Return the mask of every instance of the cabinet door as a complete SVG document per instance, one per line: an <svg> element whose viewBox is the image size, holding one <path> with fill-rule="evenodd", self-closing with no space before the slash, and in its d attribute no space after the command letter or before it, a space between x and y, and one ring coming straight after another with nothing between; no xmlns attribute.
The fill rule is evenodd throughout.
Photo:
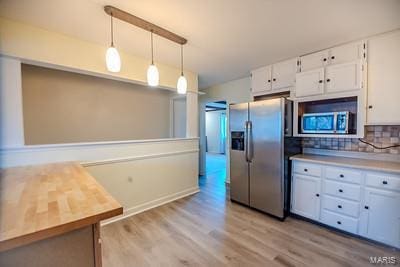
<svg viewBox="0 0 400 267"><path fill-rule="evenodd" d="M353 90L361 88L361 78L362 74L361 63L360 61L356 61L348 63L337 64L326 67L325 79L326 87L326 91L329 93L345 91Z"/></svg>
<svg viewBox="0 0 400 267"><path fill-rule="evenodd" d="M319 220L320 212L320 197L321 183L319 178L317 178L301 175L296 174L293 176L292 191L292 200L291 211L296 214L315 220Z"/></svg>
<svg viewBox="0 0 400 267"><path fill-rule="evenodd" d="M361 59L362 59L364 51L363 44L365 43L361 42L357 42L353 43L347 44L341 46L335 47L330 49L329 58L329 63L332 64L337 64L355 61Z"/></svg>
<svg viewBox="0 0 400 267"><path fill-rule="evenodd" d="M323 50L325 51L322 51L307 55L300 57L300 66L301 72L302 72L323 67L328 64L329 52L328 50Z"/></svg>
<svg viewBox="0 0 400 267"><path fill-rule="evenodd" d="M396 32L376 37L368 41L368 94L367 124L383 125L388 124L400 125L400 107L399 103L400 95L400 77L399 73L400 65L400 31L396 31Z"/></svg>
<svg viewBox="0 0 400 267"><path fill-rule="evenodd" d="M366 235L367 237L393 246L400 247L400 193L382 190L366 188L365 193L365 205L364 210L368 212L366 223Z"/></svg>
<svg viewBox="0 0 400 267"><path fill-rule="evenodd" d="M267 91L271 91L271 66L266 66L252 71L252 92L254 93Z"/></svg>
<svg viewBox="0 0 400 267"><path fill-rule="evenodd" d="M302 97L306 96L322 94L324 91L324 68L320 68L320 69L313 70L305 72L297 73L296 76L296 82L295 93L296 97Z"/></svg>
<svg viewBox="0 0 400 267"><path fill-rule="evenodd" d="M292 59L277 63L272 66L272 90L277 90L294 86L295 82L295 77L297 70L297 58L293 59Z"/></svg>

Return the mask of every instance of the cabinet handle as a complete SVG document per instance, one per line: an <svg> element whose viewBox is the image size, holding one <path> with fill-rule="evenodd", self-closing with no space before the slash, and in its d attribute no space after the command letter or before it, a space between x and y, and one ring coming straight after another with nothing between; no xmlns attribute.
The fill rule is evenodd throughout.
<svg viewBox="0 0 400 267"><path fill-rule="evenodd" d="M386 181L382 181L383 184L386 185L389 183Z"/></svg>
<svg viewBox="0 0 400 267"><path fill-rule="evenodd" d="M335 59L335 56L332 56L331 58L332 60Z"/></svg>
<svg viewBox="0 0 400 267"><path fill-rule="evenodd" d="M332 80L328 79L325 81L329 82Z"/></svg>
<svg viewBox="0 0 400 267"><path fill-rule="evenodd" d="M304 172L308 172L308 169L306 168L305 167Z"/></svg>
<svg viewBox="0 0 400 267"><path fill-rule="evenodd" d="M326 60L327 62L327 58L323 58L324 63Z"/></svg>
<svg viewBox="0 0 400 267"><path fill-rule="evenodd" d="M365 206L364 208L368 210L369 208L369 206Z"/></svg>
<svg viewBox="0 0 400 267"><path fill-rule="evenodd" d="M344 175L342 174L338 175L341 177L339 178L344 178Z"/></svg>
<svg viewBox="0 0 400 267"><path fill-rule="evenodd" d="M316 196L317 197L321 196L317 193Z"/></svg>
<svg viewBox="0 0 400 267"><path fill-rule="evenodd" d="M337 190L341 193L344 191L341 189Z"/></svg>
<svg viewBox="0 0 400 267"><path fill-rule="evenodd" d="M341 221L337 221L337 224L341 225Z"/></svg>
<svg viewBox="0 0 400 267"><path fill-rule="evenodd" d="M268 82L269 83L272 81L269 79Z"/></svg>
<svg viewBox="0 0 400 267"><path fill-rule="evenodd" d="M319 83L323 83L323 80L319 80Z"/></svg>
<svg viewBox="0 0 400 267"><path fill-rule="evenodd" d="M371 105L369 105L368 108L371 109L374 107Z"/></svg>
<svg viewBox="0 0 400 267"><path fill-rule="evenodd" d="M273 78L273 81L276 81L276 78Z"/></svg>
<svg viewBox="0 0 400 267"><path fill-rule="evenodd" d="M340 205L336 206L340 209L343 207Z"/></svg>

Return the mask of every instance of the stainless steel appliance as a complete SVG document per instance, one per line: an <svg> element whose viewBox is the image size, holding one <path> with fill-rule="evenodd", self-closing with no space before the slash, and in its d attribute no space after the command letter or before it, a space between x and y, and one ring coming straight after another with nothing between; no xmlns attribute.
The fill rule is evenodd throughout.
<svg viewBox="0 0 400 267"><path fill-rule="evenodd" d="M291 111L292 103L284 98L274 99L230 105L229 114L231 143L230 144L230 194L231 200L244 204L282 219L285 217L288 210L290 164L288 162L290 156L301 152L298 139L291 137L291 130L292 120Z"/></svg>
<svg viewBox="0 0 400 267"><path fill-rule="evenodd" d="M352 132L352 124L351 113L347 111L340 112L336 112L316 113L309 113L303 114L301 121L301 129L302 133L326 133L347 134Z"/></svg>

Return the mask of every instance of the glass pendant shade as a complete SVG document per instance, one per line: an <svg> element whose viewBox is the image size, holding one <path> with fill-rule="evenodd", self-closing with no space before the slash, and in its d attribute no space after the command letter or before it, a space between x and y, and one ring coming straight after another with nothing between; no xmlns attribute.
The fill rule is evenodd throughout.
<svg viewBox="0 0 400 267"><path fill-rule="evenodd" d="M187 90L187 81L184 75L181 75L178 80L177 85L177 90L178 94L186 94Z"/></svg>
<svg viewBox="0 0 400 267"><path fill-rule="evenodd" d="M119 72L121 68L121 61L120 56L116 48L112 46L108 48L106 54L106 64L108 71L113 72Z"/></svg>
<svg viewBox="0 0 400 267"><path fill-rule="evenodd" d="M151 64L148 69L147 72L147 81L149 86L158 86L159 84L159 73L157 67L153 64Z"/></svg>

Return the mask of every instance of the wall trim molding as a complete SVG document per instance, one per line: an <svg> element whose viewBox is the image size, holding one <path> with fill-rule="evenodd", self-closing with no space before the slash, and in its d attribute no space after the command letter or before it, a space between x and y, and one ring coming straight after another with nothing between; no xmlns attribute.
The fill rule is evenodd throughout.
<svg viewBox="0 0 400 267"><path fill-rule="evenodd" d="M187 150L171 152L161 153L152 154L140 156L117 158L102 160L82 162L80 164L85 167L100 165L110 164L122 162L126 162L140 160L155 158L167 157L170 156L186 154L194 153L198 153L200 149L193 149L191 150Z"/></svg>
<svg viewBox="0 0 400 267"><path fill-rule="evenodd" d="M101 222L101 226L104 226L124 219L129 217L140 213L157 207L194 194L195 194L201 191L200 190L198 186L197 187L193 187L182 191L165 196L136 206L125 209L124 208L123 214Z"/></svg>

